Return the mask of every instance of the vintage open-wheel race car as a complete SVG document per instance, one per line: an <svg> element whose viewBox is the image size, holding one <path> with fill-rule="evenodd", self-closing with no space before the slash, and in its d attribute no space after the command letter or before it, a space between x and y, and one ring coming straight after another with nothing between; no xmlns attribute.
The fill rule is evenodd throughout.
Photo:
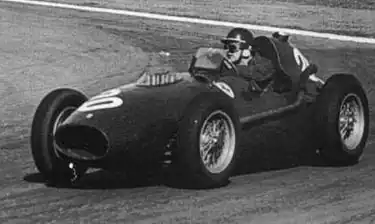
<svg viewBox="0 0 375 224"><path fill-rule="evenodd" d="M76 90L64 88L54 90L44 97L37 109L32 123L31 136L31 151L37 168L49 182L57 184L62 183L70 183L78 179L91 167L137 174L141 167L161 161L166 155L170 155L172 169L181 173L180 177L197 187L202 188L219 186L230 178L239 154L239 134L243 130L309 109L314 111L313 125L317 146L322 156L332 162L344 164L354 164L361 158L367 140L369 129L369 109L366 94L359 80L353 74L334 74L324 81L316 76L317 66L309 63L302 53L286 39L276 35L272 37L260 36L255 39L254 44L262 56L272 60L277 70L272 79L265 87L261 87L255 82L250 82L239 75L236 66L227 59L224 49L199 48L192 60L188 71L181 73L170 72L154 74L143 74L136 82L124 85L106 91L89 99L82 93Z"/></svg>

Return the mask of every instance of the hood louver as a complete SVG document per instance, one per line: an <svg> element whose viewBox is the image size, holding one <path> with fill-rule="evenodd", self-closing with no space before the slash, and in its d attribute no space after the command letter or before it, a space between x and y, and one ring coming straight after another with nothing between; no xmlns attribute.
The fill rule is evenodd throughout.
<svg viewBox="0 0 375 224"><path fill-rule="evenodd" d="M181 81L182 79L183 78L177 74L179 73L169 73L169 71L166 71L168 72L149 74L151 73L144 73L141 77L137 82L137 86L161 86L173 84Z"/></svg>

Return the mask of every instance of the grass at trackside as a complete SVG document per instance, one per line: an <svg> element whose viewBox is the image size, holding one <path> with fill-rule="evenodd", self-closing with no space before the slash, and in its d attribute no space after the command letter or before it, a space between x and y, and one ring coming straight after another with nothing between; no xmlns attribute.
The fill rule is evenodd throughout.
<svg viewBox="0 0 375 224"><path fill-rule="evenodd" d="M105 7L159 13L182 16L237 22L293 28L350 35L371 37L375 37L375 1L371 0L219 0L124 0L51 0L49 1Z"/></svg>

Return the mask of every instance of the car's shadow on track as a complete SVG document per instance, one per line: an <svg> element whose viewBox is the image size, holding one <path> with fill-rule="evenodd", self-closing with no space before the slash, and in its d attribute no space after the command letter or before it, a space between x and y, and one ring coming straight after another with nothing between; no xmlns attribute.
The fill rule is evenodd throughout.
<svg viewBox="0 0 375 224"><path fill-rule="evenodd" d="M314 139L312 137L311 128L306 120L308 117L301 115L298 117L287 118L281 121L264 125L242 133L240 148L242 152L237 164L237 168L234 175L239 176L253 173L268 172L302 166L328 167L332 165L326 163L316 154L313 144ZM131 179L127 178L126 173L115 173L102 170L92 172L88 172L73 186L54 186L61 188L65 187L83 189L121 189L153 186L162 185L174 188L186 188L185 184L168 175L152 175L148 178L140 177L136 179ZM43 177L38 173L34 173L25 175L24 180L28 182L39 183L45 183Z"/></svg>
<svg viewBox="0 0 375 224"><path fill-rule="evenodd" d="M126 173L115 173L103 170L97 170L92 172L86 173L80 180L75 183L71 185L52 185L47 182L40 173L33 173L25 175L23 179L24 181L32 183L40 183L44 184L49 187L60 188L88 189L123 189L130 188L147 187L159 185L160 183L156 181L156 177L145 178L137 180L127 178Z"/></svg>

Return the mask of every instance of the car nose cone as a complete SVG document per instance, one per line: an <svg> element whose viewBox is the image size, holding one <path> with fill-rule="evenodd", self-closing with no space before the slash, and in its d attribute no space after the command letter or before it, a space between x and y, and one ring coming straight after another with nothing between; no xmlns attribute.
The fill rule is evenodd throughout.
<svg viewBox="0 0 375 224"><path fill-rule="evenodd" d="M67 125L59 127L57 131L54 138L57 150L66 155L73 158L81 160L97 160L105 157L109 150L109 143L108 139L103 132L93 127L88 126L84 125Z"/></svg>

